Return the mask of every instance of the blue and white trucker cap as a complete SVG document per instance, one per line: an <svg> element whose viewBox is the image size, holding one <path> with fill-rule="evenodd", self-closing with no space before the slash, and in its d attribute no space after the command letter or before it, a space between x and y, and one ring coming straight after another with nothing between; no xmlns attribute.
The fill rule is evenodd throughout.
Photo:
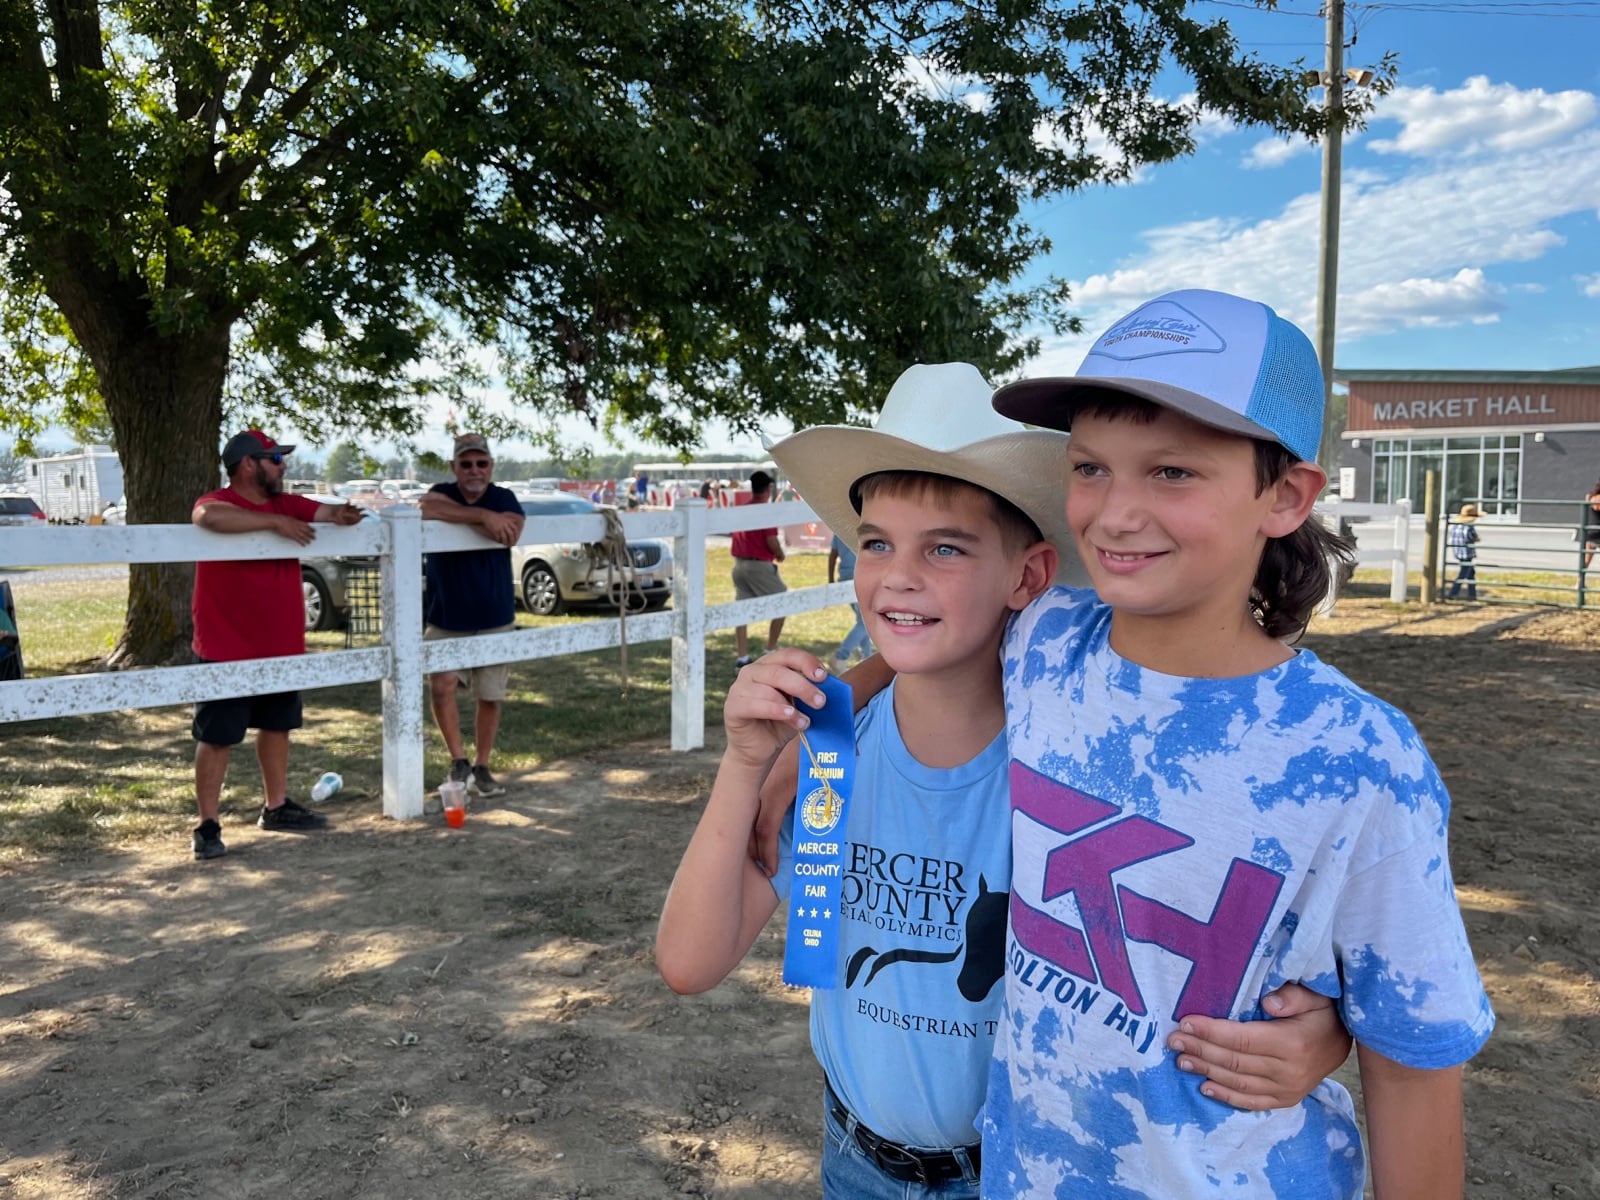
<svg viewBox="0 0 1600 1200"><path fill-rule="evenodd" d="M997 389L992 404L998 412L1031 425L1068 430L1083 392L1114 391L1141 397L1213 427L1244 436L1277 441L1302 460L1315 461L1322 433L1324 379L1314 348L1304 333L1264 304L1228 294L1203 290L1180 290L1149 301L1116 322L1095 342L1074 376L1022 380Z"/></svg>

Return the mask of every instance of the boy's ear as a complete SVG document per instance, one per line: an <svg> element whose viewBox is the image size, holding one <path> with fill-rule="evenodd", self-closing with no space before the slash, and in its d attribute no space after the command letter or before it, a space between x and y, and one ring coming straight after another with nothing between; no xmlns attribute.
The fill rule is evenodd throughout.
<svg viewBox="0 0 1600 1200"><path fill-rule="evenodd" d="M1300 461L1295 463L1268 490L1272 502L1261 530L1267 538L1285 537L1301 526L1310 516L1317 499L1326 485L1327 477L1325 471L1314 462Z"/></svg>
<svg viewBox="0 0 1600 1200"><path fill-rule="evenodd" d="M1019 581L1007 603L1015 611L1021 611L1051 585L1059 567L1059 552L1050 541L1040 541L1027 549L1022 557Z"/></svg>

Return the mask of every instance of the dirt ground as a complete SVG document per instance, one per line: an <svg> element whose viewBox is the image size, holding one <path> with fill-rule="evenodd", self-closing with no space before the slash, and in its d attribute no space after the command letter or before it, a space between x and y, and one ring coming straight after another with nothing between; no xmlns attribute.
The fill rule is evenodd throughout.
<svg viewBox="0 0 1600 1200"><path fill-rule="evenodd" d="M406 825L383 820L372 797L331 801L332 829L307 837L263 833L237 819L224 825L231 853L213 864L190 861L187 828L86 860L24 864L0 879L0 1200L185 1197L393 1198L814 1197L821 1079L807 1049L804 998L779 986L780 944L774 926L735 976L704 997L677 999L658 981L650 955L657 907L710 784L716 748L680 756L655 742L560 762L520 778L457 832L435 817ZM1600 953L1596 728L1600 729L1600 614L1395 608L1361 600L1319 625L1309 641L1328 661L1413 715L1453 791L1453 861L1466 921L1501 1023L1467 1074L1469 1194L1481 1197L1600 1197Z"/></svg>

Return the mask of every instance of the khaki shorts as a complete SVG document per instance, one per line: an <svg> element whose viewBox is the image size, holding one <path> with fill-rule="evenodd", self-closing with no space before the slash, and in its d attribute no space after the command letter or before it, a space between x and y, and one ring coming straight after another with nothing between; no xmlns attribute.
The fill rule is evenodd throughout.
<svg viewBox="0 0 1600 1200"><path fill-rule="evenodd" d="M503 701L507 695L510 663L501 663L472 668L461 668L448 673L457 676L458 686L470 689L474 698L479 701L494 702ZM498 628L474 631L453 631L430 625L425 626L424 641L449 640L486 634L508 632L516 628L514 622Z"/></svg>
<svg viewBox="0 0 1600 1200"><path fill-rule="evenodd" d="M732 574L736 599L745 600L763 596L780 594L788 590L779 573L777 564L771 561L741 558L734 558Z"/></svg>

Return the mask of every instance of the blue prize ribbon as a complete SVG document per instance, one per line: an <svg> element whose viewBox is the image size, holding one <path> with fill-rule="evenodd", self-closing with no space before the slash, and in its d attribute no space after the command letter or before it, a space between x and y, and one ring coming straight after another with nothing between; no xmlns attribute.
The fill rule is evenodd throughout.
<svg viewBox="0 0 1600 1200"><path fill-rule="evenodd" d="M800 738L801 750L794 816L793 847L783 978L788 985L816 988L837 987L839 974L838 947L846 808L853 784L856 755L852 691L848 684L831 675L819 685L828 702L819 710L797 702L795 707L811 719L810 727Z"/></svg>

